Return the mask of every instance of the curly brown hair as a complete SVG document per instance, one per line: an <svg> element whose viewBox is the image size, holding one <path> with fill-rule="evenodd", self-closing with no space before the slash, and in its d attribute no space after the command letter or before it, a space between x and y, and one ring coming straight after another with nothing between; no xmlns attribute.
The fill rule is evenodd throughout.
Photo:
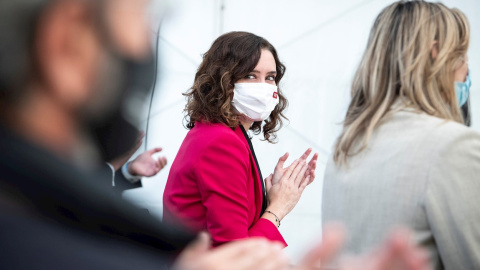
<svg viewBox="0 0 480 270"><path fill-rule="evenodd" d="M203 56L203 60L196 73L194 83L190 90L183 94L187 97L187 103L185 109L186 128L192 129L197 121L205 121L213 123L222 123L234 129L239 125L239 116L232 105L234 83L248 75L256 66L260 58L262 49L270 50L275 60L277 74L275 80L278 90L279 102L265 122L263 129L264 140L274 144L277 138L276 133L283 125L282 118L287 119L283 112L289 104L287 100L278 86L285 72L286 68L279 60L276 50L266 39L248 32L229 32L216 39L209 50ZM262 131L262 121L256 121L250 128L256 135Z"/></svg>

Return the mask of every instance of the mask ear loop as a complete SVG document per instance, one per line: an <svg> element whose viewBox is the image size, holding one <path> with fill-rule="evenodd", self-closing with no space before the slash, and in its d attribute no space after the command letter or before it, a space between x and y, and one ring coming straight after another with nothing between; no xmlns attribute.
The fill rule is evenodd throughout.
<svg viewBox="0 0 480 270"><path fill-rule="evenodd" d="M144 151L148 151L149 125L154 95L157 83L158 75L158 70L159 44L160 36L161 22L160 20L157 30L155 54L155 62L154 77L154 81L152 86L151 95L150 99L148 112L146 122L145 138Z"/></svg>

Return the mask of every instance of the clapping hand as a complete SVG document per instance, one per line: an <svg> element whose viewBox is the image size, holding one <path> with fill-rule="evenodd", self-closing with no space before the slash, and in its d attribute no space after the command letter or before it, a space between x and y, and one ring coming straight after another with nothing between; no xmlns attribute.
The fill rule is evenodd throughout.
<svg viewBox="0 0 480 270"><path fill-rule="evenodd" d="M210 249L210 244L209 236L205 233L201 233L196 241L192 243L180 254L172 268L175 270L219 270L223 269L240 270L255 270L259 269L266 270L285 270L289 269L289 262L288 258L282 251L283 246L279 243L272 242L263 238L250 238L233 241L214 249Z"/></svg>
<svg viewBox="0 0 480 270"><path fill-rule="evenodd" d="M284 165L289 156L288 152L281 156L274 170L274 173L269 175L265 180L267 193L270 190L271 186L278 183L284 174L287 169L292 165L284 168ZM315 173L316 165L318 157L318 153L315 153L311 159L308 163L308 166L303 178L302 183L307 180L307 186L314 181L315 177ZM299 159L299 161L307 161L308 156L311 154L312 150L310 147L305 152Z"/></svg>
<svg viewBox="0 0 480 270"><path fill-rule="evenodd" d="M368 254L347 258L339 259L337 262L330 266L333 260L341 249L345 238L345 228L340 224L332 223L324 226L322 241L310 250L304 257L298 266L293 269L302 270L328 270L332 269L353 270L390 270L394 269L401 270L429 270L430 268L427 255L425 250L411 244L411 233L406 229L397 229L390 234L385 242L372 252Z"/></svg>

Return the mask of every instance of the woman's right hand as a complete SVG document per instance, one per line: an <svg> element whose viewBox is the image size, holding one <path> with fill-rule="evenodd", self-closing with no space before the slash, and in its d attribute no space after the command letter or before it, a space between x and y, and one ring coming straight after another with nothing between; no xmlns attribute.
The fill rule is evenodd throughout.
<svg viewBox="0 0 480 270"><path fill-rule="evenodd" d="M267 194L270 187L274 184L278 183L286 170L289 168L284 166L286 161L289 156L288 152L280 157L278 162L274 170L274 173L269 176L265 181L267 185ZM304 177L304 181L310 174L310 177L307 185L311 183L314 180L315 176L316 163L318 158L318 153L315 153L311 159L308 163L308 167ZM308 148L305 152L299 159L301 161L306 161L312 151L312 148Z"/></svg>
<svg viewBox="0 0 480 270"><path fill-rule="evenodd" d="M308 168L307 162L303 159L297 159L285 171L283 175L278 182L273 184L269 190L268 195L267 193L269 204L267 210L272 212L281 220L292 210L299 200L305 188L310 183L308 175L306 181L302 181ZM270 220L269 213L265 213L264 217Z"/></svg>

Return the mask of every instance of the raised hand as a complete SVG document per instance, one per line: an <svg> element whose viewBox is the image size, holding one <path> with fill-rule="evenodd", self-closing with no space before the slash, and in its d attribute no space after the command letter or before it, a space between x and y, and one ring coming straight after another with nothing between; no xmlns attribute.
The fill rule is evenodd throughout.
<svg viewBox="0 0 480 270"><path fill-rule="evenodd" d="M252 238L234 241L221 246L214 249L210 249L210 241L207 233L201 233L196 241L188 246L180 255L173 267L174 270L215 270L220 269L243 270L254 270L258 269L269 270L278 270L289 269L288 264L289 260L282 251L282 244L271 242L265 239L257 238Z"/></svg>
<svg viewBox="0 0 480 270"><path fill-rule="evenodd" d="M307 270L314 269L320 270L321 269L326 269L325 266L329 265L331 262L340 251L342 247L345 240L346 231L343 225L339 223L329 223L324 226L322 236L322 241L316 245L308 251L295 269Z"/></svg>
<svg viewBox="0 0 480 270"><path fill-rule="evenodd" d="M331 269L354 270L429 270L430 268L425 250L411 244L411 233L405 229L398 229L389 235L386 241L371 253L363 255L340 259L333 263L331 263L339 252L345 239L345 230L342 224L332 223L324 226L322 242L314 247L305 255L303 259L295 269L302 270L324 270Z"/></svg>
<svg viewBox="0 0 480 270"><path fill-rule="evenodd" d="M274 170L273 177L271 180L272 185L273 185L279 182L282 177L284 173L288 168L288 167L284 168L284 165L289 156L289 153L285 153L284 155L280 157L278 162ZM306 181L308 176L309 176L307 184L308 186L315 178L315 173L316 165L318 157L318 153L315 153L309 163L308 161L308 166L305 174L304 175L303 181ZM312 150L311 148L308 148L305 152L299 159L300 160L306 161L309 155L311 154ZM267 188L267 193L269 189L270 188Z"/></svg>
<svg viewBox="0 0 480 270"><path fill-rule="evenodd" d="M162 148L154 148L147 151L136 157L133 161L128 164L128 169L129 173L133 175L140 176L150 177L156 175L159 171L163 169L167 163L166 157L160 157L156 159L152 156L156 153L162 151Z"/></svg>
<svg viewBox="0 0 480 270"><path fill-rule="evenodd" d="M269 204L266 210L273 212L277 218L281 220L292 210L299 200L303 192L309 181L310 176L307 176L306 182L304 178L308 166L304 160L297 159L293 162L284 172L280 180L276 183L272 184L268 193L267 192L267 197ZM272 213L266 213L261 216L275 223L275 219L272 219Z"/></svg>
<svg viewBox="0 0 480 270"><path fill-rule="evenodd" d="M273 174L271 174L264 180L265 182L265 187L267 192L269 191L273 184L272 182L273 180Z"/></svg>
<svg viewBox="0 0 480 270"><path fill-rule="evenodd" d="M390 234L386 241L373 252L364 256L358 257L353 257L345 259L340 263L341 269L350 270L361 270L365 269L374 270L388 270L392 269L405 270L427 270L431 269L429 263L426 251L416 246L411 243L411 233L405 229L398 229Z"/></svg>

